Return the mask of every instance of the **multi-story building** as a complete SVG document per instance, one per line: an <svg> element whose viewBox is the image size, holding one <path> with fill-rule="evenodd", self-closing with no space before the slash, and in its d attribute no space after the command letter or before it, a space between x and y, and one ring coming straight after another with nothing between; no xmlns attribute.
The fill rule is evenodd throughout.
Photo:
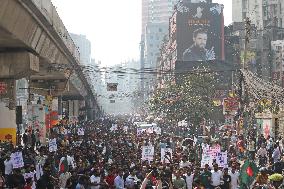
<svg viewBox="0 0 284 189"><path fill-rule="evenodd" d="M175 6L178 0L142 0L142 26L141 47L140 52L141 50L141 59L140 61L142 73L141 76L142 79L140 89L144 95L143 94L143 99L146 100L151 92L155 88L156 82L156 75L154 74L157 70L157 58L158 58L161 45L164 36L168 34L169 20L173 12Z"/></svg>
<svg viewBox="0 0 284 189"><path fill-rule="evenodd" d="M84 65L90 64L91 62L91 42L87 39L85 35L71 34L70 35L76 46L77 46L80 53L80 62Z"/></svg>
<svg viewBox="0 0 284 189"><path fill-rule="evenodd" d="M273 54L273 60L272 73L272 77L273 81L283 87L283 80L284 62L284 40L276 40L278 41L273 41L271 42L271 46Z"/></svg>
<svg viewBox="0 0 284 189"><path fill-rule="evenodd" d="M179 0L142 0L142 34L146 33L145 32L146 25L149 23L168 23L169 17L171 16L174 6L177 2Z"/></svg>
<svg viewBox="0 0 284 189"><path fill-rule="evenodd" d="M232 14L233 22L241 22L247 17L249 17L254 25L259 29L263 29L270 26L279 27L283 28L284 24L284 5L283 7L284 1L282 0L232 0Z"/></svg>
<svg viewBox="0 0 284 189"><path fill-rule="evenodd" d="M127 62L107 68L103 74L102 83L102 87L100 91L98 91L98 98L102 105L102 109L103 109L105 113L110 114L118 115L125 114L131 114L137 111L138 106L139 108L138 99L140 98L140 94L138 92L138 87L140 79L140 75L138 74L139 66L139 62L132 60ZM111 89L107 86L111 84L115 84L116 85L115 89L109 90Z"/></svg>

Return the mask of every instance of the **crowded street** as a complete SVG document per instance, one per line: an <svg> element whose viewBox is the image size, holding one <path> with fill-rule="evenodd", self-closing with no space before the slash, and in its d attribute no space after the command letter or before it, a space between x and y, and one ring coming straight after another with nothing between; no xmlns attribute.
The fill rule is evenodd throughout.
<svg viewBox="0 0 284 189"><path fill-rule="evenodd" d="M284 0L116 0L0 0L0 189L284 189L284 4Z"/></svg>

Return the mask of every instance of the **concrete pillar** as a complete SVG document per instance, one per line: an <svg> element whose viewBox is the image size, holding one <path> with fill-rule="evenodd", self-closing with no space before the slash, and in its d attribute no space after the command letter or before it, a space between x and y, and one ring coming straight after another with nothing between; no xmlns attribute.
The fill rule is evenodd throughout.
<svg viewBox="0 0 284 189"><path fill-rule="evenodd" d="M20 79L37 72L39 72L39 58L31 53L29 52L8 52L4 53L0 53L0 78L9 78Z"/></svg>
<svg viewBox="0 0 284 189"><path fill-rule="evenodd" d="M73 117L74 115L74 108L73 101L72 100L68 100L69 106L68 105L69 109L68 113L69 111L69 117Z"/></svg>
<svg viewBox="0 0 284 189"><path fill-rule="evenodd" d="M60 95L58 98L58 115L62 116L63 111L62 102L62 98Z"/></svg>
<svg viewBox="0 0 284 189"><path fill-rule="evenodd" d="M74 116L78 118L79 114L79 101L78 100L74 100L73 103L74 107L73 105L74 115Z"/></svg>

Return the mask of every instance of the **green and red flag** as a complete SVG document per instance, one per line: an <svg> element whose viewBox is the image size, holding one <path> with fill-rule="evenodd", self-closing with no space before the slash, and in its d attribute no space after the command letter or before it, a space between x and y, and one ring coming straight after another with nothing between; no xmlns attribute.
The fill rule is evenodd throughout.
<svg viewBox="0 0 284 189"><path fill-rule="evenodd" d="M240 173L240 189L244 189L249 188L250 185L252 184L256 177L258 173L258 168L255 163L248 160L246 160L241 168Z"/></svg>

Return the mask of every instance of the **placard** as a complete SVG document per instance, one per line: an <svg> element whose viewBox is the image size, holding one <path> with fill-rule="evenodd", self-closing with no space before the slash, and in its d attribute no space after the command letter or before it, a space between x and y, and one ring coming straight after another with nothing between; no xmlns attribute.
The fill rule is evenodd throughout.
<svg viewBox="0 0 284 189"><path fill-rule="evenodd" d="M13 169L24 167L24 163L23 159L22 152L14 152L16 153L12 153L11 156L12 163L13 167Z"/></svg>
<svg viewBox="0 0 284 189"><path fill-rule="evenodd" d="M147 161L153 161L154 157L154 146L143 146L142 149L142 160Z"/></svg>
<svg viewBox="0 0 284 189"><path fill-rule="evenodd" d="M55 137L54 139L50 139L49 142L49 152L53 152L57 151L57 142Z"/></svg>
<svg viewBox="0 0 284 189"><path fill-rule="evenodd" d="M212 147L208 146L204 146L202 156L201 165L202 169L207 163L210 166L212 166L213 162L213 160L215 160L219 167L226 167L227 165L227 152L221 152L221 148L220 145L217 145Z"/></svg>
<svg viewBox="0 0 284 189"><path fill-rule="evenodd" d="M172 158L172 149L170 148L161 148L161 162L170 163L169 159L170 161Z"/></svg>
<svg viewBox="0 0 284 189"><path fill-rule="evenodd" d="M117 124L112 124L112 128L111 126L110 131L114 131L118 130L118 128Z"/></svg>
<svg viewBox="0 0 284 189"><path fill-rule="evenodd" d="M82 128L78 128L77 134L80 136L84 136L84 129Z"/></svg>

